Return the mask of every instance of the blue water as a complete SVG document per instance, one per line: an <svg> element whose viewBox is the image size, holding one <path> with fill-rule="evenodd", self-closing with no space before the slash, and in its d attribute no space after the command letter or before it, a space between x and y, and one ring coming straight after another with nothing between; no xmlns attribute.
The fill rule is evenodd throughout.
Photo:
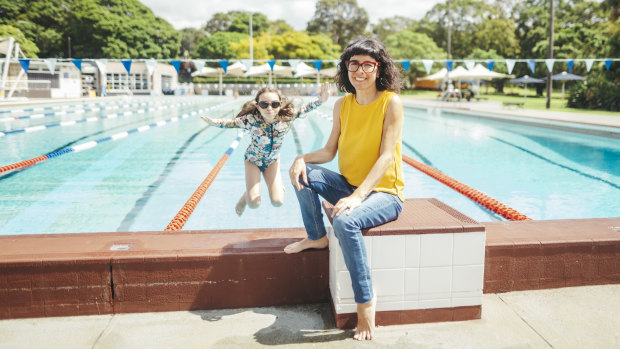
<svg viewBox="0 0 620 349"><path fill-rule="evenodd" d="M123 139L102 143L93 148L51 159L21 171L0 175L0 234L60 233L163 230L215 165L237 135L237 130L209 127L195 115L174 123L131 135ZM431 113L418 109L406 109L403 136L403 153L425 163L535 219L570 219L620 216L620 140L584 134L482 119L451 113ZM270 205L266 186L262 182L263 204L256 210L247 209L241 219L234 214L234 206L245 189L243 154L248 144L247 136L232 154L183 229L213 229L301 227L302 222L295 196L288 179L288 167L299 152L309 152L322 146L329 136L334 98L305 118L295 121L295 131L288 134L281 153L282 175L287 190L283 207L275 208ZM221 108L208 113L215 117L230 117L244 102L211 97L201 100L201 104L125 116L114 119L0 137L0 167L56 150L90 141L210 106L228 103ZM458 193L404 163L407 198L435 197L478 221L494 221L500 218ZM121 112L116 110L82 114L0 122L0 131ZM159 101L166 103L185 99L177 97L158 97ZM0 117L29 114L4 112ZM336 170L336 159L326 167Z"/></svg>

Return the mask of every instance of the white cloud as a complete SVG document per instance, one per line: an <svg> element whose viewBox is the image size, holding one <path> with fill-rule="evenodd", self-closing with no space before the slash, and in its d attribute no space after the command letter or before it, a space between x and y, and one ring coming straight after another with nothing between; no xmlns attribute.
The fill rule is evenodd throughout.
<svg viewBox="0 0 620 349"><path fill-rule="evenodd" d="M215 13L235 10L254 11L263 13L271 20L283 19L296 30L305 30L308 22L313 16L317 0L228 0L224 1L184 0L140 0L143 4L151 9L155 15L163 18L172 24L177 29L189 27L198 28L204 25ZM396 15L419 19L437 3L443 0L358 0L358 5L367 11L371 23L375 23L382 18L392 17Z"/></svg>

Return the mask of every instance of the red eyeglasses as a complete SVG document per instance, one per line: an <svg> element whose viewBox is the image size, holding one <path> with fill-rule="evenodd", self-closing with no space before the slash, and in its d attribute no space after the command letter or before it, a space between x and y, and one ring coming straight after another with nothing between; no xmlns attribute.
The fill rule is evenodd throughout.
<svg viewBox="0 0 620 349"><path fill-rule="evenodd" d="M363 71L363 72L370 73L374 72L377 66L381 65L381 63L379 62L370 62L372 61L360 62L355 60L351 60L349 61L345 61L345 65L348 71L353 72L359 71L360 65Z"/></svg>

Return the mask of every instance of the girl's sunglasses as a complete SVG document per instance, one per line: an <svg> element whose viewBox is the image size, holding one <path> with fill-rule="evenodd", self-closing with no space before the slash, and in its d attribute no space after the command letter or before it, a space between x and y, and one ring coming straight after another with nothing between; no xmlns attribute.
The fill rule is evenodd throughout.
<svg viewBox="0 0 620 349"><path fill-rule="evenodd" d="M258 101L258 106L263 109L266 109L270 106L270 104L273 109L279 108L281 105L281 101L271 101L273 102L260 101L259 103Z"/></svg>

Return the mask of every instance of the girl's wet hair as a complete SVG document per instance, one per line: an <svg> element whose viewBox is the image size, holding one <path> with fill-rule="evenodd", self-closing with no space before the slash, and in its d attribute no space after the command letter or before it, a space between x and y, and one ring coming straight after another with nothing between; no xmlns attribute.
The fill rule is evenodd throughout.
<svg viewBox="0 0 620 349"><path fill-rule="evenodd" d="M401 73L390 56L382 43L376 40L367 38L363 38L352 42L345 48L341 56L338 66L338 72L335 78L336 83L339 90L355 94L355 89L349 80L348 73L345 62L355 55L368 55L374 58L376 61L381 63L377 68L377 73L376 86L377 90L382 91L386 90L398 93L401 85Z"/></svg>
<svg viewBox="0 0 620 349"><path fill-rule="evenodd" d="M292 121L295 117L295 108L292 102L287 100L287 98L281 95L281 93L276 89L272 87L264 87L257 92L255 99L247 102L243 104L242 110L238 113L236 117L240 117L244 115L251 114L255 114L260 113L258 107L259 97L264 93L268 93L268 92L277 94L279 99L282 103L278 114L276 117L277 120L282 121Z"/></svg>

